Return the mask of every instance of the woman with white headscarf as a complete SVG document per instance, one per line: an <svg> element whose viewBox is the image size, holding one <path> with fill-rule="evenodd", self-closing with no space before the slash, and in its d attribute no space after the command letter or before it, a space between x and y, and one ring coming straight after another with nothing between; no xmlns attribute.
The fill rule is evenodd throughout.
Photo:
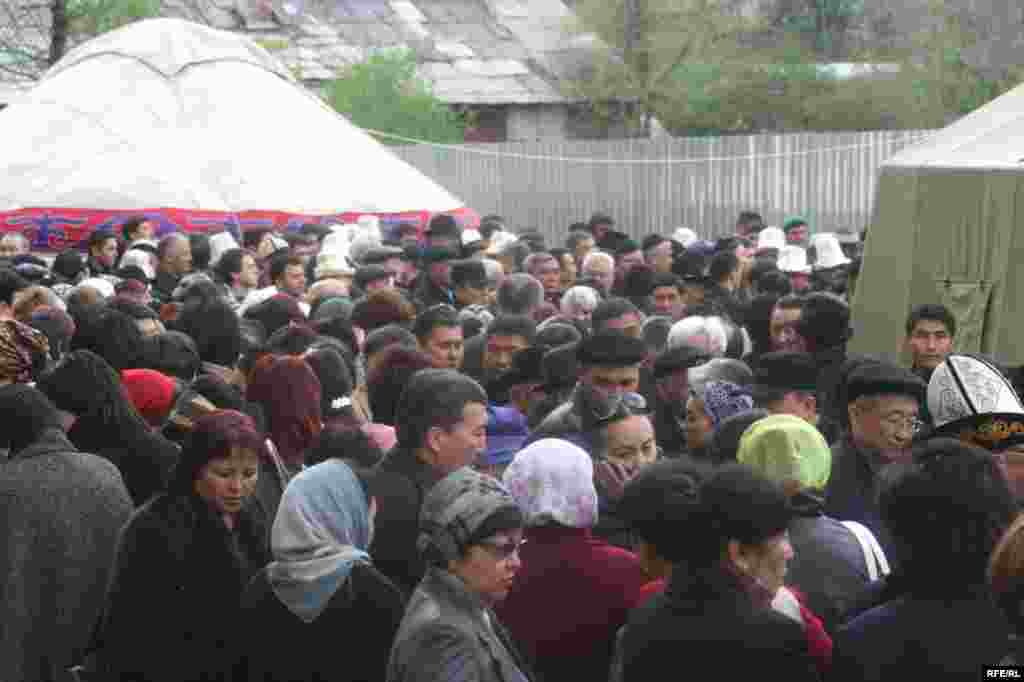
<svg viewBox="0 0 1024 682"><path fill-rule="evenodd" d="M298 473L286 488L270 535L274 561L256 576L245 592L239 642L240 666L238 680L303 682L323 679L360 681L382 679L391 645L403 615L404 599L397 587L373 567L368 552L376 507L372 492L372 475L352 467L341 459L331 459Z"/></svg>
<svg viewBox="0 0 1024 682"><path fill-rule="evenodd" d="M523 566L506 600L497 607L499 616L534 667L537 679L543 682L562 680L607 680L617 630L625 623L629 610L637 603L645 579L639 558L631 552L609 544L591 534L598 519L598 499L591 456L571 442L559 439L540 439L518 453L502 478L526 517Z"/></svg>

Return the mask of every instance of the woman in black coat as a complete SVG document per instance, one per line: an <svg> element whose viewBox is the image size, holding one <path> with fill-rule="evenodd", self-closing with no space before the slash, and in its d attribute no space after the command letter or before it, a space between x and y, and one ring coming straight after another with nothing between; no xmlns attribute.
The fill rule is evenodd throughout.
<svg viewBox="0 0 1024 682"><path fill-rule="evenodd" d="M375 510L371 475L333 457L295 475L285 492L270 536L274 559L249 585L243 597L242 627L238 630L238 682L311 682L323 680L363 682L383 679L390 649L404 612L404 599L398 588L372 565L368 551Z"/></svg>
<svg viewBox="0 0 1024 682"><path fill-rule="evenodd" d="M170 489L139 509L123 530L99 638L97 657L101 673L108 679L154 682L228 682L236 659L230 644L238 627L239 607L244 586L268 561L265 524L247 505L255 489L261 438L249 417L233 411L218 411L198 419L184 449Z"/></svg>
<svg viewBox="0 0 1024 682"><path fill-rule="evenodd" d="M67 432L68 439L81 451L94 453L112 462L119 469L135 505L140 506L165 489L178 459L179 447L153 431L131 403L115 370L99 356L87 350L77 350L68 354L49 372L39 380L38 386L57 408L74 416L75 420Z"/></svg>

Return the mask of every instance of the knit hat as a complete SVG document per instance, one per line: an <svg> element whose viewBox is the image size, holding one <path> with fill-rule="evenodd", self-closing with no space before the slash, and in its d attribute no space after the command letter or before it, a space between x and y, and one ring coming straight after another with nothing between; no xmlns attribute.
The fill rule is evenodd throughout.
<svg viewBox="0 0 1024 682"><path fill-rule="evenodd" d="M933 372L927 388L928 409L936 429L936 435L958 436L990 450L1000 450L1024 441L1024 405L1011 384L997 368L985 359L974 355L955 353L949 355Z"/></svg>
<svg viewBox="0 0 1024 682"><path fill-rule="evenodd" d="M523 515L512 496L502 483L491 477L477 472L466 466L451 473L432 487L424 500L420 517L420 533L417 543L419 550L434 563L446 565L448 561L459 560L469 546L501 531L523 528Z"/></svg>
<svg viewBox="0 0 1024 682"><path fill-rule="evenodd" d="M831 469L831 452L822 434L812 425L803 419L790 415L781 414L767 417L756 422L749 427L741 438L737 458L739 462L751 466L772 479L784 484L790 481L797 481L803 489L823 490L828 482Z"/></svg>
<svg viewBox="0 0 1024 682"><path fill-rule="evenodd" d="M704 384L702 396L705 412L712 422L712 429L716 429L725 418L753 409L753 400L748 389L730 382L720 381L711 381Z"/></svg>
<svg viewBox="0 0 1024 682"><path fill-rule="evenodd" d="M165 422L173 407L176 383L173 379L157 371L148 369L130 369L121 371L121 380L129 399L138 411L150 425L160 427Z"/></svg>

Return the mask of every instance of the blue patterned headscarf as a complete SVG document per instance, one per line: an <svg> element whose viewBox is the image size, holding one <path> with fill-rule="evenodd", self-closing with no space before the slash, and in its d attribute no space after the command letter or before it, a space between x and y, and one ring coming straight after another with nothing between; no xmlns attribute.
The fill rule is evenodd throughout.
<svg viewBox="0 0 1024 682"><path fill-rule="evenodd" d="M753 409L753 400L748 390L734 383L725 381L711 381L705 385L703 394L704 406L705 411L712 423L712 429L716 430L722 421L728 417L746 412Z"/></svg>
<svg viewBox="0 0 1024 682"><path fill-rule="evenodd" d="M283 494L271 534L271 547L275 560L268 567L268 580L275 594L287 608L306 623L314 621L326 607L330 599L346 581L357 562L371 562L367 551L371 538L368 504L362 485L348 465L341 461L332 459L304 470L292 479Z"/></svg>

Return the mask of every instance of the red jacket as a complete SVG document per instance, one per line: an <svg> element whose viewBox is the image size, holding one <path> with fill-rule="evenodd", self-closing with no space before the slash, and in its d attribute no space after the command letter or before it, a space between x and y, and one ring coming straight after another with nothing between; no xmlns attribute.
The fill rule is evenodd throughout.
<svg viewBox="0 0 1024 682"><path fill-rule="evenodd" d="M525 543L520 553L523 566L508 597L496 608L499 617L532 665L540 682L572 680L607 680L617 631L626 621L629 611L637 602L645 579L638 557L633 553L611 545L591 535L590 530L559 527L527 528Z"/></svg>

